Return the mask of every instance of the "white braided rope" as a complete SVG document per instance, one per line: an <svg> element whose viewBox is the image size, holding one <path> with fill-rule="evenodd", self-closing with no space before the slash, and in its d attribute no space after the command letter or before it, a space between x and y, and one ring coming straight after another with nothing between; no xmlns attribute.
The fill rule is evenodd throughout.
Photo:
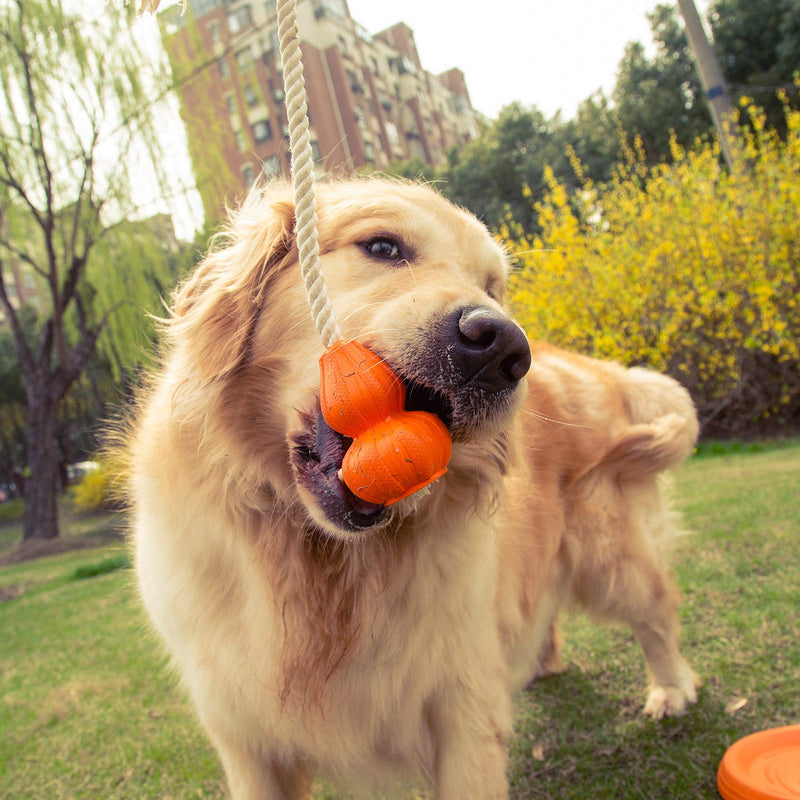
<svg viewBox="0 0 800 800"><path fill-rule="evenodd" d="M341 337L333 312L320 266L312 152L310 139L305 86L296 18L296 0L278 0L277 8L279 43L287 110L295 201L296 231L301 270L314 324L326 348Z"/></svg>

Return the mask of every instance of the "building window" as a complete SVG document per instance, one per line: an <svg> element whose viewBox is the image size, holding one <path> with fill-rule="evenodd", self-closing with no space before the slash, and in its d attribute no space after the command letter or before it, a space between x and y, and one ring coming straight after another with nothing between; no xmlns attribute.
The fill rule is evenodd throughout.
<svg viewBox="0 0 800 800"><path fill-rule="evenodd" d="M468 106L467 102L465 98L459 95L452 95L452 105L453 109L456 114L463 114L467 112Z"/></svg>
<svg viewBox="0 0 800 800"><path fill-rule="evenodd" d="M361 129L367 129L367 123L366 116L363 110L360 106L354 106L354 116L356 121L358 125Z"/></svg>
<svg viewBox="0 0 800 800"><path fill-rule="evenodd" d="M225 95L225 100L229 114L234 115L236 112L236 104L235 97L233 93L229 93Z"/></svg>
<svg viewBox="0 0 800 800"><path fill-rule="evenodd" d="M409 139L409 150L412 158L421 161L426 161L425 151L420 141L416 139Z"/></svg>
<svg viewBox="0 0 800 800"><path fill-rule="evenodd" d="M385 126L387 135L390 145L396 147L400 145L400 140L397 128L393 122L386 122Z"/></svg>
<svg viewBox="0 0 800 800"><path fill-rule="evenodd" d="M276 154L272 156L269 156L262 161L262 174L268 179L280 176L281 172L280 160Z"/></svg>
<svg viewBox="0 0 800 800"><path fill-rule="evenodd" d="M246 84L243 89L245 100L249 108L258 105L260 99L259 95L255 89L252 84Z"/></svg>
<svg viewBox="0 0 800 800"><path fill-rule="evenodd" d="M268 120L263 120L256 122L253 126L253 136L256 143L262 143L268 140L272 137L272 133L270 124Z"/></svg>
<svg viewBox="0 0 800 800"><path fill-rule="evenodd" d="M374 163L375 159L375 152L373 144L370 142L365 142L364 147L365 157L367 161Z"/></svg>
<svg viewBox="0 0 800 800"><path fill-rule="evenodd" d="M252 164L247 164L243 166L242 171L245 184L249 189L252 186L255 180L255 172Z"/></svg>
<svg viewBox="0 0 800 800"><path fill-rule="evenodd" d="M252 19L251 10L249 5L244 5L228 16L228 27L231 34L235 34L247 27L252 23Z"/></svg>
<svg viewBox="0 0 800 800"><path fill-rule="evenodd" d="M399 74L406 74L417 75L417 69L414 63L405 55L401 55L398 60L398 70Z"/></svg>
<svg viewBox="0 0 800 800"><path fill-rule="evenodd" d="M319 147L318 142L311 142L312 158L314 162L319 162L321 159L321 155Z"/></svg>
<svg viewBox="0 0 800 800"><path fill-rule="evenodd" d="M349 70L347 72L348 79L353 93L363 93L364 89L361 81L360 76L357 72Z"/></svg>
<svg viewBox="0 0 800 800"><path fill-rule="evenodd" d="M218 66L220 77L223 79L227 79L230 73L227 61L224 57L218 60Z"/></svg>
<svg viewBox="0 0 800 800"><path fill-rule="evenodd" d="M238 69L242 72L246 72L252 68L254 64L253 55L250 46L243 48L236 52L235 57Z"/></svg>
<svg viewBox="0 0 800 800"><path fill-rule="evenodd" d="M195 17L199 17L215 9L219 4L218 0L194 0L193 4L193 9Z"/></svg>
<svg viewBox="0 0 800 800"><path fill-rule="evenodd" d="M315 3L318 12L321 10L321 14L317 12L317 16L326 16L328 13L345 21L348 17L343 0L318 0Z"/></svg>
<svg viewBox="0 0 800 800"><path fill-rule="evenodd" d="M216 43L220 41L220 33L219 24L216 22L211 22L208 27L210 38L212 43Z"/></svg>
<svg viewBox="0 0 800 800"><path fill-rule="evenodd" d="M240 152L244 152L246 148L246 142L243 134L241 130L235 130L234 135L236 143L237 150Z"/></svg>

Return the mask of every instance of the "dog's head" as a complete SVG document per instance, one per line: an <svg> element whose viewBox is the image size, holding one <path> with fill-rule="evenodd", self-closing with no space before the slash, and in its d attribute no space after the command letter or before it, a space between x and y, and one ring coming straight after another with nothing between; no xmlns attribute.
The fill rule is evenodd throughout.
<svg viewBox="0 0 800 800"><path fill-rule="evenodd" d="M317 202L321 263L333 309L344 340L356 339L384 359L407 386L406 408L433 412L444 421L454 439L451 471L470 472L468 461L488 460L520 399L531 356L525 335L503 308L507 266L503 251L474 216L453 206L429 187L392 181L368 180L318 185ZM221 246L212 252L177 293L172 333L185 369L212 389L232 441L230 458L244 461L280 494L300 502L306 518L331 535L350 539L383 527L413 511L420 499L413 497L388 509L356 499L337 476L350 441L329 429L319 413L319 359L324 347L313 325L294 245L294 213L288 186L274 185L255 191L235 216ZM444 492L448 476L433 486L433 492Z"/></svg>

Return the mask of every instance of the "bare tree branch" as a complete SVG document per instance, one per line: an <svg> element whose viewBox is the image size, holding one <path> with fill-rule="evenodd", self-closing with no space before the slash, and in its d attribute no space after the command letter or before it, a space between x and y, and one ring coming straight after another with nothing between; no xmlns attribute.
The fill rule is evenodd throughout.
<svg viewBox="0 0 800 800"><path fill-rule="evenodd" d="M73 214L72 229L69 239L69 255L74 256L76 252L78 234L80 229L81 213L83 207L87 182L89 182L90 188L89 198L91 201L91 187L93 183L93 163L94 149L97 139L97 130L93 127L92 143L89 149L89 152L84 154L84 167L80 182L78 189L78 194ZM84 249L84 257L86 254L86 249Z"/></svg>
<svg viewBox="0 0 800 800"><path fill-rule="evenodd" d="M81 309L79 316L81 320L82 336L78 342L69 352L66 359L60 364L55 377L55 386L59 398L63 397L66 392L72 384L83 372L93 352L97 340L105 328L111 315L127 301L122 300L116 303L107 310L94 328L88 328L85 323L85 313L80 303Z"/></svg>
<svg viewBox="0 0 800 800"><path fill-rule="evenodd" d="M11 303L6 289L4 273L4 263L0 259L0 304L3 308L13 333L20 366L26 378L33 372L34 363L32 354L25 338L18 315ZM5 220L0 214L0 225Z"/></svg>
<svg viewBox="0 0 800 800"><path fill-rule="evenodd" d="M52 226L53 206L52 175L44 145L44 141L42 121L39 111L37 98L30 66L30 54L25 46L27 42L23 39L23 44L21 48L13 44L21 63L25 80L26 99L31 118L31 131L37 141L31 141L31 146L36 158L37 169L45 194L47 207L46 218ZM16 0L19 16L20 35L24 37L23 10L23 0Z"/></svg>
<svg viewBox="0 0 800 800"><path fill-rule="evenodd" d="M73 255L67 274L61 288L60 297L62 308L66 308L74 296L76 288L86 263L85 257Z"/></svg>
<svg viewBox="0 0 800 800"><path fill-rule="evenodd" d="M31 130L32 136L31 147L45 198L46 207L41 221L48 266L48 284L51 296L52 314L52 331L61 361L67 355L67 348L63 320L65 307L59 294L57 258L54 247L53 234L55 226L55 216L53 202L53 177L44 143L44 128L31 70L30 55L24 35L23 12L23 0L16 0L17 5L22 46L18 47L14 44L23 71L26 101L31 118Z"/></svg>
<svg viewBox="0 0 800 800"><path fill-rule="evenodd" d="M3 247L13 254L18 258L26 263L38 274L46 280L48 277L47 273L24 251L21 250L4 237L0 236L0 247Z"/></svg>
<svg viewBox="0 0 800 800"><path fill-rule="evenodd" d="M39 209L30 198L20 182L15 177L8 157L8 153L0 150L0 162L2 162L4 171L0 173L0 184L4 185L15 192L22 200L30 211L41 229L46 232L45 218L44 220Z"/></svg>
<svg viewBox="0 0 800 800"><path fill-rule="evenodd" d="M53 342L53 322L51 317L43 325L40 333L36 357L36 363L49 366Z"/></svg>

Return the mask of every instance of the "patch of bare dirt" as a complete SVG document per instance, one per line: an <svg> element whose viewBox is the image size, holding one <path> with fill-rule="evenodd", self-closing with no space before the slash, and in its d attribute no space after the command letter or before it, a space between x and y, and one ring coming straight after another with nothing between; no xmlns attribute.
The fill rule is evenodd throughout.
<svg viewBox="0 0 800 800"><path fill-rule="evenodd" d="M17 598L25 592L26 588L26 584L13 584L5 586L0 586L0 603L8 602Z"/></svg>
<svg viewBox="0 0 800 800"><path fill-rule="evenodd" d="M54 539L33 539L21 542L13 549L5 553L0 554L0 567L24 562L48 556L56 555L78 549L94 548L122 542L123 538L122 533L109 531L108 532L69 536L61 536Z"/></svg>

